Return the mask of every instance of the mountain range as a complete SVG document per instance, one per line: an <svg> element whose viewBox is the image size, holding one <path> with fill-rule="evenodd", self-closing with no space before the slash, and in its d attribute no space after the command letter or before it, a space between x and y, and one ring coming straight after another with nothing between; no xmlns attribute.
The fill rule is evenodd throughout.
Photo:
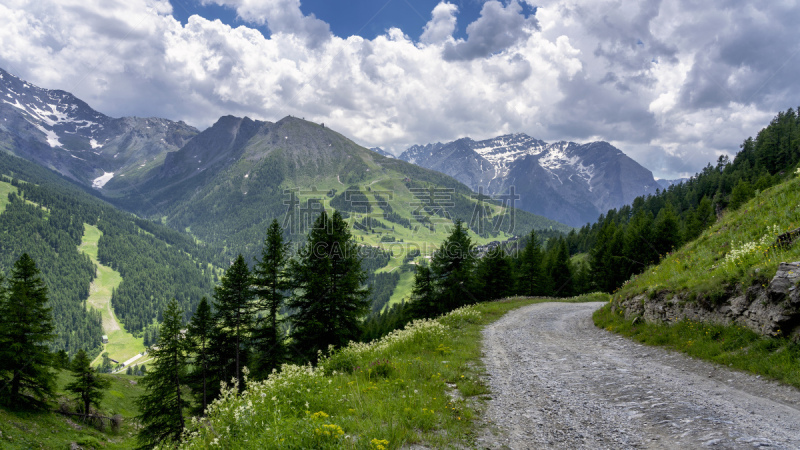
<svg viewBox="0 0 800 450"><path fill-rule="evenodd" d="M576 227L596 220L601 213L631 203L636 197L654 193L662 186L657 183L651 172L607 142L592 142L584 145L565 141L548 143L523 134L513 134L480 141L464 138L451 142L411 146L400 155L400 159L452 176L472 189L493 196L513 192L520 197L518 205L521 209Z"/></svg>
<svg viewBox="0 0 800 450"><path fill-rule="evenodd" d="M442 226L459 219L468 222L480 244L534 229L557 232L571 229L566 225L521 211L512 212L500 204L475 197L469 187L449 176L371 151L323 125L288 116L275 123L225 115L203 132L182 122L158 118L113 118L102 114L68 92L39 88L0 69L0 149L51 169L125 210L162 222L178 230L191 232L197 239L220 248L230 255L240 252L253 257L272 218L287 222L287 201L296 196L303 202L313 199L320 207L340 209L354 220L363 220L362 215L348 205L354 194L376 205L373 225L355 231L364 244L379 245L390 235L408 242L439 244L444 237ZM414 206L429 189L444 190L449 198L448 209ZM289 238L303 238L303 232Z"/></svg>

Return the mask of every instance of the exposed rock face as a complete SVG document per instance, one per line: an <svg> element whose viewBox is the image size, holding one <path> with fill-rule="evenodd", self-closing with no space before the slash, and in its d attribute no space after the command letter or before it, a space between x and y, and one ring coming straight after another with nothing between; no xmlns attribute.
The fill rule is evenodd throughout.
<svg viewBox="0 0 800 450"><path fill-rule="evenodd" d="M686 293L675 294L663 292L651 300L645 295L636 296L613 306L615 310L622 307L626 318L639 317L651 322L657 321L666 322L686 319L723 324L738 324L763 335L789 335L795 340L800 340L800 272L800 262L780 263L776 274L766 287L754 286L742 291L741 287L727 300L718 305L713 305L700 299L691 302Z"/></svg>

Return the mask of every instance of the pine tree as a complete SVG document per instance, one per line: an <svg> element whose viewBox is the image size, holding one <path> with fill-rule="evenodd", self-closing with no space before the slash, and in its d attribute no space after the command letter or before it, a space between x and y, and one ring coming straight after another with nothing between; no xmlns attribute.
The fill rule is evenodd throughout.
<svg viewBox="0 0 800 450"><path fill-rule="evenodd" d="M500 246L490 249L484 257L478 261L476 269L476 278L480 299L485 301L507 297L513 294L514 286L514 278L513 269L510 258L506 255L504 250Z"/></svg>
<svg viewBox="0 0 800 450"><path fill-rule="evenodd" d="M68 354L65 349L61 349L55 353L53 363L55 367L62 369L70 369L71 366L70 359Z"/></svg>
<svg viewBox="0 0 800 450"><path fill-rule="evenodd" d="M641 270L657 261L659 257L659 252L655 244L654 223L652 214L648 211L639 209L634 215L625 229L623 245L623 253L626 261L623 265L629 273L641 272Z"/></svg>
<svg viewBox="0 0 800 450"><path fill-rule="evenodd" d="M182 332L182 312L174 298L164 312L157 349L152 351L153 361L152 368L141 381L147 391L137 399L140 414L138 418L142 426L138 435L139 442L145 447L153 447L165 441L178 442L185 425L183 411L189 404L183 397L182 390L184 386L187 348L187 344Z"/></svg>
<svg viewBox="0 0 800 450"><path fill-rule="evenodd" d="M212 357L210 353L210 342L215 324L215 320L207 300L204 296L200 302L187 328L187 337L190 350L194 355L193 365L194 369L188 376L187 382L195 396L198 404L197 413L203 415L209 402L208 389L208 383L210 376Z"/></svg>
<svg viewBox="0 0 800 450"><path fill-rule="evenodd" d="M528 241L518 259L517 280L517 290L521 295L530 296L539 296L546 295L548 286L547 275L543 266L543 260L544 256L536 234L533 229L529 235Z"/></svg>
<svg viewBox="0 0 800 450"><path fill-rule="evenodd" d="M47 290L34 261L25 253L16 262L12 270L8 290L4 291L0 277L0 392L7 404L13 407L24 407L43 408L52 396L55 379L55 375L51 371L52 359L47 343L55 338L51 310L47 305L48 299Z"/></svg>
<svg viewBox="0 0 800 450"><path fill-rule="evenodd" d="M435 252L432 259L431 268L440 314L452 310L469 303L475 303L479 300L475 296L476 291L474 286L472 273L475 261L472 244L468 231L461 220L457 220L452 232L445 240L439 250Z"/></svg>
<svg viewBox="0 0 800 450"><path fill-rule="evenodd" d="M410 317L416 319L435 317L439 312L439 307L436 301L431 269L425 262L416 266L416 270L414 283L411 300L407 307L407 312Z"/></svg>
<svg viewBox="0 0 800 450"><path fill-rule="evenodd" d="M553 285L553 294L558 297L567 297L571 296L573 291L572 282L572 268L570 262L569 254L566 242L563 238L559 238L555 245L552 247L549 262L548 272Z"/></svg>
<svg viewBox="0 0 800 450"><path fill-rule="evenodd" d="M65 390L76 394L83 407L82 411L84 415L88 416L92 405L98 407L104 396L104 391L110 387L110 380L100 377L99 373L91 366L91 361L83 349L78 351L73 359L70 369L75 379L65 387ZM132 369L129 366L128 371Z"/></svg>
<svg viewBox="0 0 800 450"><path fill-rule="evenodd" d="M659 212L654 224L654 244L655 248L658 253L660 258L664 256L669 252L681 245L680 221L671 203L667 203Z"/></svg>
<svg viewBox="0 0 800 450"><path fill-rule="evenodd" d="M238 381L238 387L241 392L244 388L242 369L246 363L246 357L247 353L244 347L248 340L252 329L255 292L252 287L252 281L249 270L241 253L224 275L219 286L215 287L214 296L215 300L214 304L221 331L229 336L234 345L234 376Z"/></svg>
<svg viewBox="0 0 800 450"><path fill-rule="evenodd" d="M258 299L257 309L266 314L259 319L253 334L254 375L265 379L273 369L279 368L286 359L286 350L278 316L280 310L284 303L285 297L284 292L291 288L286 276L285 269L288 262L288 244L284 242L281 228L277 220L273 220L269 228L262 252L261 260L257 262L253 272L253 281Z"/></svg>
<svg viewBox="0 0 800 450"><path fill-rule="evenodd" d="M362 269L357 245L354 241L346 223L338 211L329 217L323 210L309 233L307 243L298 261L292 261L290 271L295 294L288 302L288 306L296 310L292 319L292 337L296 351L304 360L317 361L319 351L327 351L329 346L340 347L346 345L349 341L358 339L361 334L360 319L370 310L367 298L369 291L364 285L368 276Z"/></svg>

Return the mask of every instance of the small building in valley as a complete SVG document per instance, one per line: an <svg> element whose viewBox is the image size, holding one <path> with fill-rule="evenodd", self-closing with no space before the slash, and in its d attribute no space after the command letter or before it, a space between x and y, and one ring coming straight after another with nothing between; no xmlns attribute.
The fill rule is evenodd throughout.
<svg viewBox="0 0 800 450"><path fill-rule="evenodd" d="M103 344L107 344L108 342L108 337L107 335L103 335L102 338L102 342Z"/></svg>

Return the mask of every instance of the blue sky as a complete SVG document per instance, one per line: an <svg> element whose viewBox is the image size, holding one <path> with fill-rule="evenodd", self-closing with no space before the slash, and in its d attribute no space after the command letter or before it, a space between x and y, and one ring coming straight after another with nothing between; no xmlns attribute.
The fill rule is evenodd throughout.
<svg viewBox="0 0 800 450"><path fill-rule="evenodd" d="M745 138L756 134L778 112L800 104L800 33L800 10L795 1L689 0L204 0L0 0L0 67L41 87L70 91L96 109L111 116L152 116L184 121L203 130L228 113L272 122L291 115L322 122L366 147L380 146L396 154L413 145L470 137L484 139L510 133L524 133L544 141L609 142L664 179L692 175L723 154L734 155Z"/></svg>
<svg viewBox="0 0 800 450"><path fill-rule="evenodd" d="M303 0L300 10L307 15L312 14L329 24L332 32L339 37L348 37L356 34L370 40L382 34L388 29L394 27L402 29L411 39L419 39L425 25L430 19L430 13L440 0ZM185 25L190 15L196 14L209 19L218 19L227 24L234 26L243 25L247 23L239 18L234 8L212 4L207 4L194 0L169 0L173 7L173 16ZM455 37L466 38L466 26L476 20L480 14L483 0L456 0L451 2L459 8L458 22ZM267 37L270 33L267 26L256 26ZM529 6L528 13L532 12Z"/></svg>

